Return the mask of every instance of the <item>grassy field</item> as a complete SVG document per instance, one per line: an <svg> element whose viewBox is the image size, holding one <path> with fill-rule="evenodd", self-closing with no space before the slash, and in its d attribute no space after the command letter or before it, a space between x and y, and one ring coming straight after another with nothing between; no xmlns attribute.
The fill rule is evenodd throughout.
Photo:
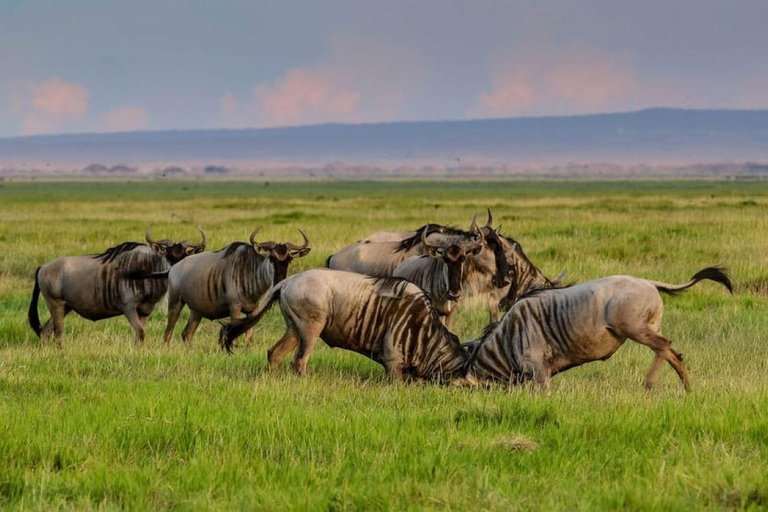
<svg viewBox="0 0 768 512"><path fill-rule="evenodd" d="M581 183L396 183L3 183L0 192L0 507L27 509L119 508L376 510L383 509L768 509L768 183L701 182ZM408 229L430 221L468 226L473 213L491 207L505 234L519 240L531 258L551 277L566 269L574 282L612 274L628 274L681 283L705 265L724 264L739 285L733 297L713 283L703 283L680 297L667 297L664 332L685 355L694 390L686 395L670 367L664 369L657 390L646 395L641 384L654 355L646 348L628 342L610 361L590 364L555 377L548 395L524 389L479 391L429 385L391 385L379 366L358 355L318 346L305 379L294 378L287 365L275 374L265 374L266 350L282 333L283 323L276 309L258 326L255 344L227 357L216 348L217 324L204 321L191 348L178 339L186 314L182 316L173 345L160 345L166 315L160 309L150 318L147 345L136 349L131 328L123 317L94 323L69 315L62 349L42 347L25 323L35 267L56 256L98 252L125 240L141 240L149 223L157 236L197 239L196 225L206 228L212 250L247 237L254 227L263 226L264 237L300 241L296 226L308 232L314 249L290 273L321 265L337 249L379 229ZM474 338L485 325L487 314L479 307L460 312L455 329L462 339Z"/></svg>

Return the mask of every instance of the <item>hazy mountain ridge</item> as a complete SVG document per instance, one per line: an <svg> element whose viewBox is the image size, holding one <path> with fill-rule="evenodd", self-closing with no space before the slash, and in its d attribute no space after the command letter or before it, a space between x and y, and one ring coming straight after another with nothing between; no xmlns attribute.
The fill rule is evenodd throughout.
<svg viewBox="0 0 768 512"><path fill-rule="evenodd" d="M406 167L435 166L442 168L568 167L578 163L605 162L622 166L653 165L683 165L730 162L768 162L768 111L650 109L637 112L558 117L490 119L462 121L397 122L374 124L329 124L286 128L171 131L21 137L0 139L0 168L79 170L93 163L112 167L118 164L145 169L149 166L184 164L201 168L213 165L228 165L245 172L282 167L316 167L335 162L343 166L393 169Z"/></svg>

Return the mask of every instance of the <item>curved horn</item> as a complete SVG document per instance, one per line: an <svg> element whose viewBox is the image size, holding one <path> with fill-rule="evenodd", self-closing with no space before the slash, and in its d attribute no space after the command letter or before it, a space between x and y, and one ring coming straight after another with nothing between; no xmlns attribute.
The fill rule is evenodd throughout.
<svg viewBox="0 0 768 512"><path fill-rule="evenodd" d="M476 233L480 230L479 229L476 222L477 218L477 213L476 211L471 222L469 231L472 233Z"/></svg>
<svg viewBox="0 0 768 512"><path fill-rule="evenodd" d="M486 227L490 229L492 229L493 217L490 208L487 208L487 210L488 216L487 221L484 227Z"/></svg>
<svg viewBox="0 0 768 512"><path fill-rule="evenodd" d="M475 241L464 247L465 252L470 252L475 250L483 245L485 241L485 237L482 230L478 229L476 224L473 226L477 229L473 232L475 232L477 237Z"/></svg>
<svg viewBox="0 0 768 512"><path fill-rule="evenodd" d="M431 245L427 240L427 229L422 230L421 238L421 242L424 247L429 250L430 249L437 249L438 247L439 246Z"/></svg>
<svg viewBox="0 0 768 512"><path fill-rule="evenodd" d="M207 239L205 231L200 227L198 228L202 238L202 240L199 244L195 244L195 246L201 246L205 248L207 244Z"/></svg>
<svg viewBox="0 0 768 512"><path fill-rule="evenodd" d="M151 226L148 226L145 231L145 240L146 240L148 244L153 245L151 244L156 244L157 242L151 238L151 233L150 235L151 230Z"/></svg>
<svg viewBox="0 0 768 512"><path fill-rule="evenodd" d="M304 240L304 242L302 246L297 246L291 243L286 244L290 250L300 251L305 249L310 246L309 245L309 240L307 236L301 229L297 228L298 230L301 234Z"/></svg>
<svg viewBox="0 0 768 512"><path fill-rule="evenodd" d="M260 231L261 227L257 227L251 234L249 238L251 245L256 246L257 244L256 240L255 238L258 232Z"/></svg>

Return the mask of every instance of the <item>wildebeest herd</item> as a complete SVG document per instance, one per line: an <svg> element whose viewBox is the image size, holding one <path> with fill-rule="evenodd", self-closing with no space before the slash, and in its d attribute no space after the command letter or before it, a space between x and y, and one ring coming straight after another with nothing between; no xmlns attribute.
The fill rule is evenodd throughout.
<svg viewBox="0 0 768 512"><path fill-rule="evenodd" d="M354 351L382 364L393 380L418 379L463 385L531 382L546 389L553 375L591 361L608 359L628 338L648 347L656 353L644 385L652 387L665 360L673 367L687 391L691 384L682 356L661 333L662 303L660 293L677 293L703 280L717 281L732 292L732 282L723 268L710 266L696 273L687 283L675 285L628 276L613 276L573 285L560 285L561 277L549 280L527 257L518 242L499 233L489 209L487 221L480 227L474 217L468 230L431 223L407 232L378 232L329 256L324 269L312 269L286 278L291 261L311 252L309 238L300 229L302 244L257 241L258 229L251 234L249 242L234 242L215 252L206 252L206 235L199 244L153 239L147 229L146 244L126 241L99 254L59 258L37 268L28 318L31 327L44 343L52 336L60 346L64 318L71 310L93 321L125 314L135 332L137 344L144 341L146 320L163 296L168 293L168 319L163 342L170 342L179 315L185 304L191 311L181 339L190 344L202 318L231 320L222 327L218 343L231 353L235 339L253 328L274 303L278 302L287 327L282 338L267 351L270 370L294 350L293 369L302 375L318 338L330 346ZM472 296L488 304L491 322L478 339L463 343L449 330L458 307ZM41 327L37 303L41 293L51 315Z"/></svg>

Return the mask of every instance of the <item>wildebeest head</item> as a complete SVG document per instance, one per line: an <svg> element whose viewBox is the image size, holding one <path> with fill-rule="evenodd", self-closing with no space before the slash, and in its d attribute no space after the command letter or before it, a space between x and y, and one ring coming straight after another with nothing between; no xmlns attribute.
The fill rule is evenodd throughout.
<svg viewBox="0 0 768 512"><path fill-rule="evenodd" d="M493 251L496 270L492 279L493 285L497 288L503 288L510 284L510 268L505 249L498 230L492 227L493 217L490 208L487 208L488 216L486 224L480 230L483 234L485 238L485 243L488 248ZM473 225L477 219L473 218Z"/></svg>
<svg viewBox="0 0 768 512"><path fill-rule="evenodd" d="M445 245L432 245L427 239L427 235L426 230L422 232L421 238L421 242L428 256L440 260L446 265L447 271L448 289L446 298L450 300L457 300L461 297L462 291L462 284L466 261L468 257L476 255L482 250L484 242L484 235L474 221L470 232L475 235L473 240L458 242L451 242Z"/></svg>
<svg viewBox="0 0 768 512"><path fill-rule="evenodd" d="M258 254L268 259L272 265L274 274L273 285L275 285L286 278L289 265L293 259L305 256L311 251L308 238L302 230L298 229L304 240L303 245L298 246L289 242L285 243L278 243L273 241L257 242L256 237L261 228L257 228L252 233L250 237L250 242Z"/></svg>
<svg viewBox="0 0 768 512"><path fill-rule="evenodd" d="M170 264L173 265L190 255L199 253L204 251L206 246L207 240L205 232L199 227L202 239L200 243L196 244L189 243L185 240L175 243L171 239L153 240L148 227L145 232L145 239L153 251L158 254L165 257Z"/></svg>
<svg viewBox="0 0 768 512"><path fill-rule="evenodd" d="M507 295L500 303L500 308L503 310L509 309L521 297L533 291L538 290L558 287L566 272L564 272L554 279L547 278L531 261L527 256L520 245L516 240L505 237L507 258L511 262L509 267L510 271L511 286Z"/></svg>

